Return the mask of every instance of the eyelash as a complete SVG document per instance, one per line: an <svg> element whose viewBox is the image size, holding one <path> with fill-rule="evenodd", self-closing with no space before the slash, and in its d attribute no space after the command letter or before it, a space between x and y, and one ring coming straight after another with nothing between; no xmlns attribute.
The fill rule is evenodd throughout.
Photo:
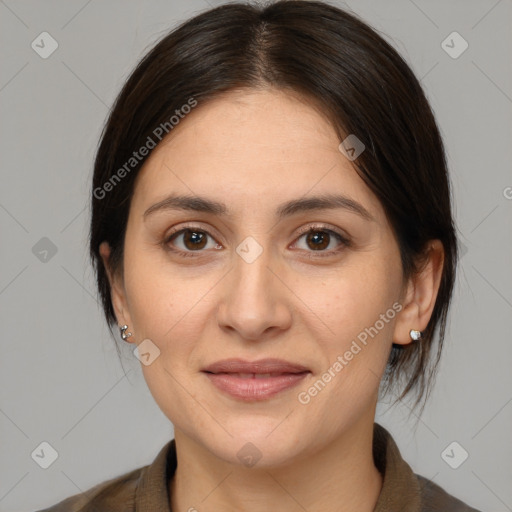
<svg viewBox="0 0 512 512"><path fill-rule="evenodd" d="M334 235L342 245L342 247L338 249L327 251L320 250L318 251L305 251L312 254L305 257L312 259L334 256L342 251L346 247L350 246L350 241L340 233L321 225L315 225L313 226L309 226L300 230L298 239L307 234L320 232ZM205 252L201 250L195 251L184 251L170 247L171 240L181 234L187 231L193 231L203 233L214 239L214 237L206 230L194 225L188 225L172 232L166 236L162 243L167 250L176 254L180 257L197 257L196 253Z"/></svg>

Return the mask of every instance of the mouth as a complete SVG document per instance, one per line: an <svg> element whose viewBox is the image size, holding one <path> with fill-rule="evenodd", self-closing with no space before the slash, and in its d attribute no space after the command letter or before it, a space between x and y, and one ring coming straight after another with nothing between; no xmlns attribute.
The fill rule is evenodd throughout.
<svg viewBox="0 0 512 512"><path fill-rule="evenodd" d="M311 371L302 365L278 359L266 359L253 362L237 359L231 359L216 362L202 370L211 383L219 390L230 397L243 401L257 401L269 399L299 384Z"/></svg>
<svg viewBox="0 0 512 512"><path fill-rule="evenodd" d="M298 375L296 374L283 372L285 373L238 373L222 372L217 373L210 373L213 375L227 375L235 377L242 379L262 379L278 377L288 375ZM206 372L209 373L211 372Z"/></svg>

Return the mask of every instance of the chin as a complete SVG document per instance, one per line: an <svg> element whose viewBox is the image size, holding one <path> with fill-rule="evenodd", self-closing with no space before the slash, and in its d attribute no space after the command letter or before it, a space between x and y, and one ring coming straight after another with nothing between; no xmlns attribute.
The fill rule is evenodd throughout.
<svg viewBox="0 0 512 512"><path fill-rule="evenodd" d="M290 424L284 425L288 420L282 420L287 416L280 414L278 418L251 415L239 421L234 420L229 422L225 422L226 429L232 436L224 435L216 442L210 439L209 446L210 450L218 457L230 463L251 468L268 468L285 465L301 453L301 444L305 441L304 434L294 430Z"/></svg>
<svg viewBox="0 0 512 512"><path fill-rule="evenodd" d="M236 438L225 446L212 446L211 451L218 457L232 464L249 469L269 469L284 466L288 464L299 454L297 446L291 446L283 444L282 440L270 441L264 437L260 439L256 439L249 441L243 438Z"/></svg>

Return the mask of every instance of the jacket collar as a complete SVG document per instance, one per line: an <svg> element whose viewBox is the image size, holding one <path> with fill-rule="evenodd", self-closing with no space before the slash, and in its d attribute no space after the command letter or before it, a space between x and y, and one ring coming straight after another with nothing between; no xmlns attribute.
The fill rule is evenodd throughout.
<svg viewBox="0 0 512 512"><path fill-rule="evenodd" d="M417 478L410 467L401 456L397 446L389 432L375 422L374 427L373 450L374 460L377 468L383 476L383 485L374 512L402 511L413 512L420 512L421 508L421 489Z"/></svg>
<svg viewBox="0 0 512 512"><path fill-rule="evenodd" d="M401 456L398 448L388 431L378 424L374 422L373 453L376 466L383 476L383 485L374 512L402 511L413 512L421 512L421 490L417 477ZM140 512L148 510L157 510L163 512L171 512L168 484L176 471L177 463L175 439L173 439L162 448L153 462L142 470L136 491L135 500L135 512Z"/></svg>

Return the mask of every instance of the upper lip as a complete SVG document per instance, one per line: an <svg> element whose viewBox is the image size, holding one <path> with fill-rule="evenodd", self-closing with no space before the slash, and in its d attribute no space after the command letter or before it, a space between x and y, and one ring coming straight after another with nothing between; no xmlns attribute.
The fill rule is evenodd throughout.
<svg viewBox="0 0 512 512"><path fill-rule="evenodd" d="M204 368L202 371L212 373L251 373L256 374L279 373L298 373L309 372L310 370L302 365L279 359L271 358L267 358L251 362L241 359L227 359L218 361Z"/></svg>

